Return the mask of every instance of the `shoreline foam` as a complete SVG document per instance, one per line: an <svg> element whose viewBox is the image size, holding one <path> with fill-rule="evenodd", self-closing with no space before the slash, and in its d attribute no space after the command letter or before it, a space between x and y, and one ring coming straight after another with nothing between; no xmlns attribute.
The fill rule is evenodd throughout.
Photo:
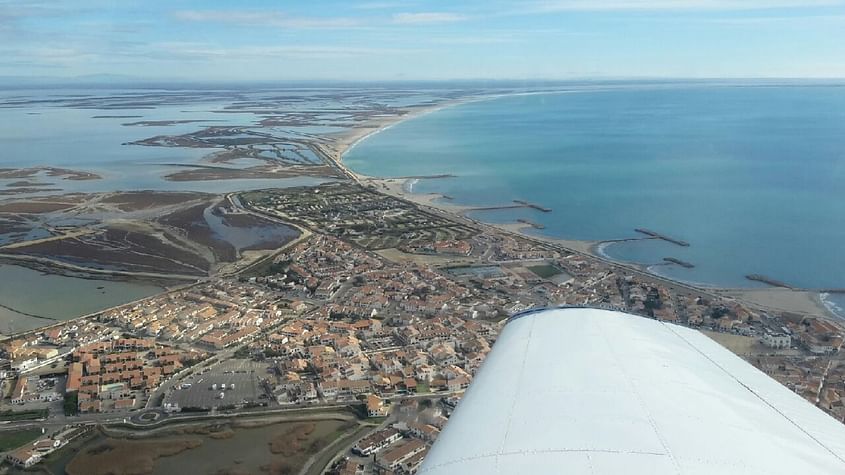
<svg viewBox="0 0 845 475"><path fill-rule="evenodd" d="M845 309L831 300L830 301L831 294L827 292L823 292L819 294L819 298L821 302L829 312L835 316L840 319L845 320Z"/></svg>

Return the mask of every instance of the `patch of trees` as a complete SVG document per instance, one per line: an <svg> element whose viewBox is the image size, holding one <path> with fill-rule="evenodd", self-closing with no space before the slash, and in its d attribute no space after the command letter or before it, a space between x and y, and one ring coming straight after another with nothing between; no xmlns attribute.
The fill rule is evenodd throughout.
<svg viewBox="0 0 845 475"><path fill-rule="evenodd" d="M77 390L66 394L63 402L63 406L64 412L66 416L72 416L78 414L78 394Z"/></svg>

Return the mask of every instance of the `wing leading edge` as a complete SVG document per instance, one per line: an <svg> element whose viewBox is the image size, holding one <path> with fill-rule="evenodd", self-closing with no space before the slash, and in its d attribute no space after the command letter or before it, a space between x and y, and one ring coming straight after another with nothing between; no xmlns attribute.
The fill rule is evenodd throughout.
<svg viewBox="0 0 845 475"><path fill-rule="evenodd" d="M421 468L421 474L596 473L690 474L737 473L748 474L845 473L845 426L696 330L609 310L577 308L562 308L531 312L511 318Z"/></svg>

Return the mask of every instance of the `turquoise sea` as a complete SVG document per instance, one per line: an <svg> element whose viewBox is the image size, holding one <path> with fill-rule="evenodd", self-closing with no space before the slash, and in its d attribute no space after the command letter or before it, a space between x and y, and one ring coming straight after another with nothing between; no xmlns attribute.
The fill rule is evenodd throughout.
<svg viewBox="0 0 845 475"><path fill-rule="evenodd" d="M402 122L362 141L345 155L345 163L358 172L374 176L456 175L452 178L421 180L414 185L413 192L448 194L458 204L499 205L522 199L554 209L550 214L525 209L474 213L474 217L490 222L512 222L521 217L545 225L543 234L567 239L600 240L639 237L634 228L647 228L691 243L688 248L653 239L608 245L602 251L614 259L648 265L658 264L667 256L694 263L695 269L664 265L650 267L653 272L689 282L726 287L758 286L744 277L748 274L761 274L804 288L844 288L845 280L845 86L787 86L699 86L649 87L505 97L458 105Z"/></svg>

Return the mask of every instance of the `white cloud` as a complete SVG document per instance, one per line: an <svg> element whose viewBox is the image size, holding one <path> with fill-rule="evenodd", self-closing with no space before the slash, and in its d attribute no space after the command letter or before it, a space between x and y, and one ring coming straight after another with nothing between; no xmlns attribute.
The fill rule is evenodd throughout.
<svg viewBox="0 0 845 475"><path fill-rule="evenodd" d="M462 21L467 19L466 16L458 14L446 12L421 12L417 13L400 13L394 14L392 18L394 24L422 24L445 23L450 23Z"/></svg>
<svg viewBox="0 0 845 475"><path fill-rule="evenodd" d="M32 65L51 66L64 66L74 64L86 63L99 58L100 54L96 52L89 51L72 46L48 46L11 48L6 48L0 49L0 56L4 58L4 62L24 61Z"/></svg>
<svg viewBox="0 0 845 475"><path fill-rule="evenodd" d="M358 25L357 21L349 18L335 17L296 17L273 11L232 10L185 10L174 12L174 17L183 21L200 22L212 22L233 24L245 26L268 26L293 29L342 28L354 27Z"/></svg>
<svg viewBox="0 0 845 475"><path fill-rule="evenodd" d="M459 45L475 45L494 44L513 43L519 41L512 37L502 36L467 36L463 37L434 37L430 38L430 42L436 44Z"/></svg>
<svg viewBox="0 0 845 475"><path fill-rule="evenodd" d="M780 24L803 25L812 22L817 25L833 22L839 23L845 21L845 15L800 15L796 16L749 16L729 18L703 18L698 21L705 23L732 25L771 24Z"/></svg>
<svg viewBox="0 0 845 475"><path fill-rule="evenodd" d="M355 9L362 10L378 10L396 8L401 7L405 7L410 4L405 2L391 1L385 1L383 2L372 2L356 3L350 6Z"/></svg>
<svg viewBox="0 0 845 475"><path fill-rule="evenodd" d="M831 6L845 4L842 0L545 0L535 2L528 7L528 11L597 11L620 10L753 10L798 7Z"/></svg>
<svg viewBox="0 0 845 475"><path fill-rule="evenodd" d="M294 58L305 59L344 58L407 53L409 49L389 48L377 48L323 45L266 46L250 46L230 48L226 48L204 43L184 42L163 42L151 45L152 49L164 53L175 59L255 59Z"/></svg>

